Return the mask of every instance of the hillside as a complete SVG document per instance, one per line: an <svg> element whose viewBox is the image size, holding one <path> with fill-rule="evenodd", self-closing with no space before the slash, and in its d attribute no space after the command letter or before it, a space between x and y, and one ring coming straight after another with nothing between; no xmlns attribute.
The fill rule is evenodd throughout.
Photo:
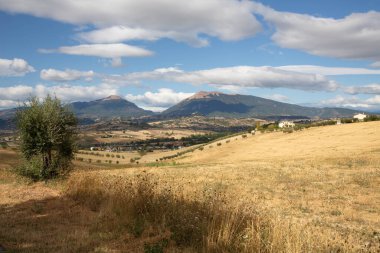
<svg viewBox="0 0 380 253"><path fill-rule="evenodd" d="M380 151L380 145L378 141L380 138L380 131L376 130L380 127L380 122L367 122L363 123L347 124L312 128L301 131L288 134L281 132L251 135L249 134L247 138L243 138L240 136L229 138L230 142L226 144L226 140L220 141L222 145L217 147L216 143L207 145L203 151L198 150L186 157L180 160L187 163L232 163L248 161L298 160L311 159L327 159L331 157L339 158L350 157L356 157L364 155L368 153Z"/></svg>
<svg viewBox="0 0 380 253"><path fill-rule="evenodd" d="M215 116L238 118L246 117L265 118L270 118L272 119L288 117L297 118L316 118L352 117L357 111L341 108L319 108L307 107L286 103L279 102L259 97L247 95L238 95L240 94L231 95L218 92L200 92L184 100L178 104L164 111L161 115L165 117L180 117L192 115Z"/></svg>

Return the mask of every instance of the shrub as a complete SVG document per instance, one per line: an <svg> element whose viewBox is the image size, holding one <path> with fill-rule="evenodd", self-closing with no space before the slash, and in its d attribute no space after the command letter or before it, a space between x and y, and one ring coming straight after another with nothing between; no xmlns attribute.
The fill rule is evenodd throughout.
<svg viewBox="0 0 380 253"><path fill-rule="evenodd" d="M8 148L8 144L5 142L0 142L0 144L1 148L6 149Z"/></svg>
<svg viewBox="0 0 380 253"><path fill-rule="evenodd" d="M242 138L247 138L247 136L248 135L244 134L243 133Z"/></svg>
<svg viewBox="0 0 380 253"><path fill-rule="evenodd" d="M293 129L291 128L284 128L283 131L283 133L293 133Z"/></svg>
<svg viewBox="0 0 380 253"><path fill-rule="evenodd" d="M380 120L380 116L376 115L369 115L365 118L364 119L365 122L372 121L376 121Z"/></svg>
<svg viewBox="0 0 380 253"><path fill-rule="evenodd" d="M204 149L203 145L202 147L197 148L201 151L205 150Z"/></svg>
<svg viewBox="0 0 380 253"><path fill-rule="evenodd" d="M95 162L100 163L101 163L101 160L98 160Z"/></svg>
<svg viewBox="0 0 380 253"><path fill-rule="evenodd" d="M218 144L217 142L217 146L221 146L223 144L219 142Z"/></svg>

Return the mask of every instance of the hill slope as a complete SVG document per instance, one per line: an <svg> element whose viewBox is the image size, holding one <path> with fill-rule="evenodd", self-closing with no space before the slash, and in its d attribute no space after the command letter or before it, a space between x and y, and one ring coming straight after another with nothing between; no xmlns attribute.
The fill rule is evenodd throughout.
<svg viewBox="0 0 380 253"><path fill-rule="evenodd" d="M357 112L349 109L337 108L314 108L279 102L259 97L247 95L232 95L216 92L199 92L193 96L184 100L178 104L168 109L161 114L165 117L181 117L196 114L206 116L219 116L236 118L240 117L273 118L295 117L302 118L322 118L345 117L350 117Z"/></svg>
<svg viewBox="0 0 380 253"><path fill-rule="evenodd" d="M380 145L378 141L380 138L380 131L376 130L380 128L380 121L375 122L367 122L348 124L317 127L289 134L278 132L262 134L250 135L246 138L239 136L230 138L230 142L226 144L226 140L220 141L221 146L217 146L216 143L207 145L203 151L196 150L193 154L180 160L181 162L192 163L218 163L222 164L242 162L276 161L277 160L296 161L305 159L310 160L318 159L342 158L354 158L358 156L365 155L375 152L380 153ZM209 148L210 145L214 147Z"/></svg>

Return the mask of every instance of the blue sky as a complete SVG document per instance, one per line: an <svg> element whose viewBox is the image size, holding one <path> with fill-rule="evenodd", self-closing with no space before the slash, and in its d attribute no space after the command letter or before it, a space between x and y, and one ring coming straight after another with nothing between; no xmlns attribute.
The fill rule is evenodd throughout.
<svg viewBox="0 0 380 253"><path fill-rule="evenodd" d="M31 95L43 96L48 93L54 94L66 102L95 100L113 94L117 94L145 108L160 111L201 90L254 95L291 103L316 106L337 106L372 111L380 111L380 1L374 1L321 1L268 1L204 0L184 1L154 0L68 1L48 0L0 0L0 108L13 107Z"/></svg>

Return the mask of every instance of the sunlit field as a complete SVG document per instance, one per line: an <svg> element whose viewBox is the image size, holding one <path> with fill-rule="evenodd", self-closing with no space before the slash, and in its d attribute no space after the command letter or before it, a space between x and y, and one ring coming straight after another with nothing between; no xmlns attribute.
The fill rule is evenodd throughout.
<svg viewBox="0 0 380 253"><path fill-rule="evenodd" d="M125 163L107 165L102 163L84 161L75 161L75 167L69 176L65 179L48 183L29 183L9 172L17 159L16 151L1 150L0 204L0 236L3 240L5 248L28 252L54 251L59 252L163 252L221 252L378 252L380 241L380 139L379 122L370 122L320 127L289 133L278 132L232 137L214 142L172 159L156 162L161 153L147 153L139 160L139 164L129 162L129 158L139 154L119 153L125 156Z"/></svg>

